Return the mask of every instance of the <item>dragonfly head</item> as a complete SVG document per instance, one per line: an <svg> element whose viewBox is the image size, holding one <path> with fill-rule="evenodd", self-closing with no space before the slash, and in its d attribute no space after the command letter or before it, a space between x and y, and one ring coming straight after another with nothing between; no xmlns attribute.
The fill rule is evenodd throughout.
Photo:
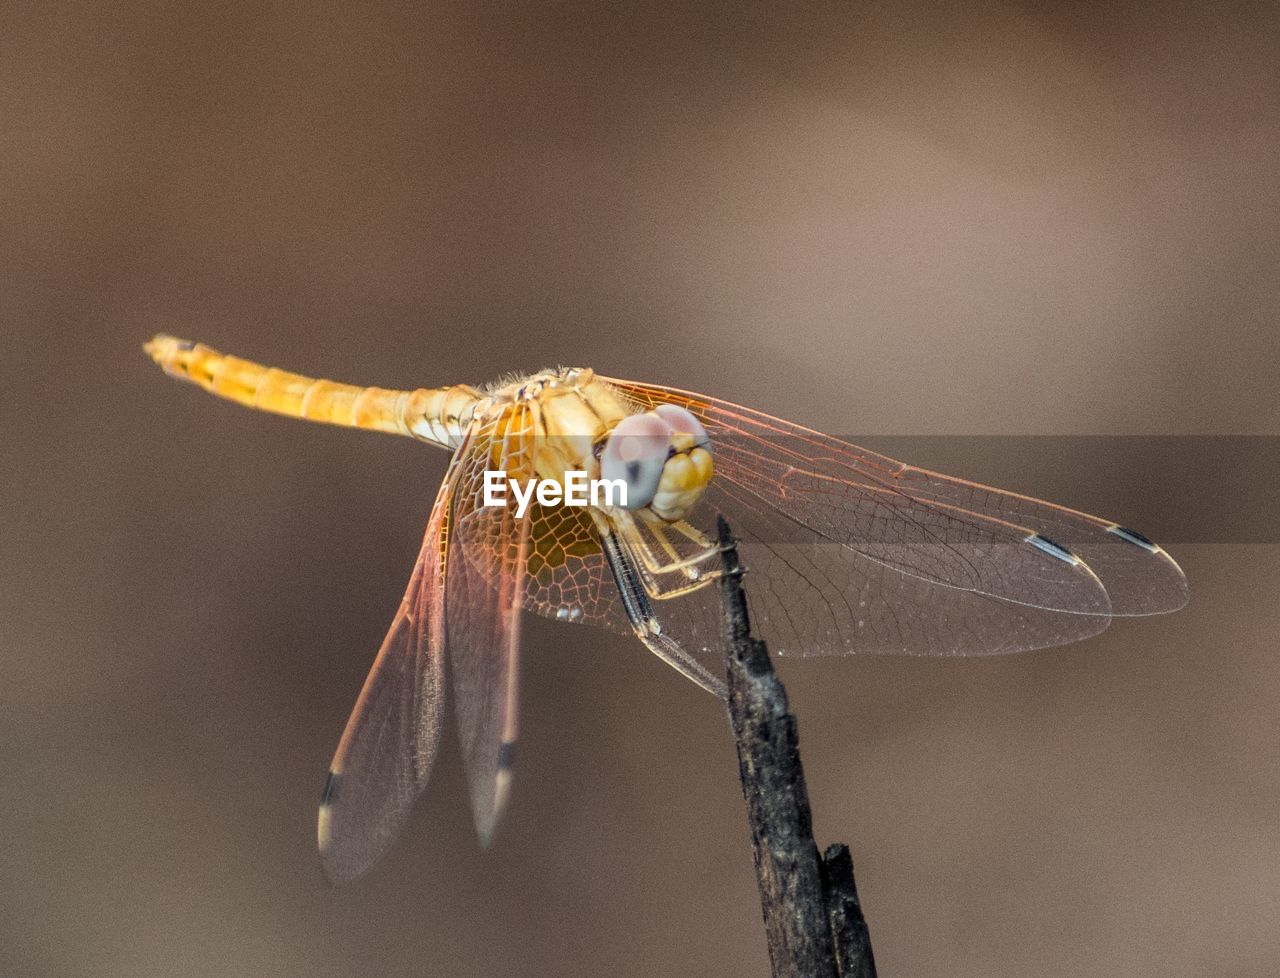
<svg viewBox="0 0 1280 978"><path fill-rule="evenodd" d="M688 410L673 404L663 404L650 411L624 417L609 434L600 452L600 475L605 480L621 480L626 486L626 509L637 510L647 508L662 519L671 522L684 518L697 502L713 475L710 440L703 426Z"/></svg>

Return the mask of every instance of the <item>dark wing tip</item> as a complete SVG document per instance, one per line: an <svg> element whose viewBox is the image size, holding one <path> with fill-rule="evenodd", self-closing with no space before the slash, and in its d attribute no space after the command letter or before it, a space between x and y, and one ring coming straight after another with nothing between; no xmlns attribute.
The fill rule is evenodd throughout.
<svg viewBox="0 0 1280 978"><path fill-rule="evenodd" d="M1074 566L1082 563L1081 559L1065 547L1048 537L1038 533L1027 536L1026 541L1041 551L1064 562Z"/></svg>
<svg viewBox="0 0 1280 978"><path fill-rule="evenodd" d="M322 873L328 881L337 884L349 882L363 875L372 864L373 860L364 850L352 852L349 846L335 846L334 827L334 805L342 775L331 770L326 777L318 809L317 826L317 839Z"/></svg>
<svg viewBox="0 0 1280 978"><path fill-rule="evenodd" d="M322 870L327 878L335 882L340 882L349 877L341 872L332 858L332 846L333 840L332 827L333 809L332 805L340 776L331 769L325 779L318 808L317 823L317 840L321 861Z"/></svg>
<svg viewBox="0 0 1280 978"><path fill-rule="evenodd" d="M1174 612L1185 606L1190 598L1186 576L1175 559L1162 547L1140 532L1117 524L1107 528L1107 533L1132 547L1136 567L1144 568L1141 575L1133 575L1114 588L1105 574L1104 579L1113 593L1115 614L1122 616L1144 616ZM1147 557L1155 558L1148 563Z"/></svg>
<svg viewBox="0 0 1280 978"><path fill-rule="evenodd" d="M500 744L492 774L481 777L480 782L472 784L472 806L478 841L481 849L487 849L491 846L509 798L515 759L516 741L506 740Z"/></svg>
<svg viewBox="0 0 1280 978"><path fill-rule="evenodd" d="M330 805L334 796L339 776L336 771L330 770L327 774L321 796L320 803L322 808Z"/></svg>
<svg viewBox="0 0 1280 978"><path fill-rule="evenodd" d="M1108 528L1107 532L1111 533L1122 539L1143 549L1152 554L1159 553L1162 549L1147 537L1137 531L1121 526L1117 524Z"/></svg>
<svg viewBox="0 0 1280 978"><path fill-rule="evenodd" d="M497 763L499 771L509 771L514 767L516 743L513 741L504 741L500 746L498 756Z"/></svg>

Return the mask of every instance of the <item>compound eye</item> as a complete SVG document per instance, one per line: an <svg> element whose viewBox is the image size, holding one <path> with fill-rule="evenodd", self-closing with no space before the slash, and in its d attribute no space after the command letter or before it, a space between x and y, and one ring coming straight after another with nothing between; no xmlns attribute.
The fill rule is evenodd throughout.
<svg viewBox="0 0 1280 978"><path fill-rule="evenodd" d="M676 434L685 435L692 437L694 444L705 448L709 447L710 441L704 428L695 416L685 408L672 404L663 404L655 407L654 412L662 418Z"/></svg>
<svg viewBox="0 0 1280 978"><path fill-rule="evenodd" d="M607 441L601 459L601 478L608 480L622 480L626 487L626 502L623 508L631 510L641 509L651 502L657 490L668 455L669 439L673 432L664 420L652 413L627 416L614 428Z"/></svg>

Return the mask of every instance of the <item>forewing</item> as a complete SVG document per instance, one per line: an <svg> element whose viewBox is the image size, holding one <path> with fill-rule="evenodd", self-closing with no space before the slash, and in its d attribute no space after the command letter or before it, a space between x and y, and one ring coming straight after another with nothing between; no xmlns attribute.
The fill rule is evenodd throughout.
<svg viewBox="0 0 1280 978"><path fill-rule="evenodd" d="M976 590L942 584L901 570L882 560L871 559L854 547L837 544L752 497L743 497L732 483L713 485L704 499L706 520L715 512L724 512L738 540L746 568L753 620L760 622L762 634L778 652L791 655L830 655L868 653L962 656L998 654L1060 645L1094 636L1107 628L1111 620L1106 614L1070 614L1010 601ZM715 639L714 629L702 625L702 633ZM673 608L667 617L676 618L680 614Z"/></svg>
<svg viewBox="0 0 1280 978"><path fill-rule="evenodd" d="M532 521L528 515L518 520L512 507L483 505L483 480L485 468L499 469L524 480L532 474L535 406L520 402L507 406L500 416L478 423L476 447L461 467L451 515L451 539L446 576L446 625L449 666L463 757L478 835L483 846L490 843L509 793L518 724L518 682L520 619Z"/></svg>
<svg viewBox="0 0 1280 978"><path fill-rule="evenodd" d="M806 428L722 400L653 385L614 382L643 404L677 402L701 416L715 440L717 475L832 540L864 549L872 556L914 543L943 543L957 550L980 541L1019 543L1030 533L1046 537L1081 557L1107 588L1111 615L1155 614L1176 610L1187 602L1186 578L1168 553L1142 535L1111 521L1034 498L921 469ZM998 574L979 574L978 569L958 575L943 569L958 558L930 546L927 558L902 570L1053 610L1096 614L1088 589L1044 585L1037 574L1038 554L1017 545L1004 552Z"/></svg>
<svg viewBox="0 0 1280 978"><path fill-rule="evenodd" d="M1094 634L1105 627L1113 604L1098 578L1113 582L1124 614L1171 610L1185 601L1185 582L1175 564L1159 547L1106 521L1050 504L920 470L808 429L717 399L658 386L611 380L643 409L661 403L680 404L701 418L712 439L716 474L693 519L703 527L720 508L739 537L753 578L752 601L792 653L815 654L862 651L973 655L1061 644Z"/></svg>
<svg viewBox="0 0 1280 978"><path fill-rule="evenodd" d="M457 455L435 501L419 556L398 612L382 644L343 733L324 788L318 819L318 838L323 870L335 882L362 876L396 840L413 802L427 783L440 738L443 702L444 576L448 537L446 519L457 470Z"/></svg>
<svg viewBox="0 0 1280 978"><path fill-rule="evenodd" d="M1063 544L1080 557L1098 574L1107 590L1114 616L1134 616L1167 613L1181 609L1188 601L1188 585L1182 570L1166 551L1139 532L1107 520L1030 497L907 465L896 479L902 490L918 499L942 506L986 514L1028 528Z"/></svg>

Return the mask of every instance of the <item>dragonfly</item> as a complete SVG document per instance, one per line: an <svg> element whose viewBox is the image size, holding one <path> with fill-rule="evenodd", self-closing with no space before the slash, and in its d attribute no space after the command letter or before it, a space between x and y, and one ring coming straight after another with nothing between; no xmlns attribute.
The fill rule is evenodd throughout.
<svg viewBox="0 0 1280 978"><path fill-rule="evenodd" d="M1062 506L909 465L813 430L724 400L671 387L604 377L587 368L555 368L486 385L394 390L318 380L221 353L202 344L159 334L143 348L166 372L244 406L281 415L409 437L452 452L406 591L345 727L325 782L317 820L322 869L335 882L362 876L392 845L429 778L441 736L448 678L478 838L489 845L510 794L517 729L522 613L629 634L704 690L724 699L716 580L721 572L721 547L712 535L717 513L728 519L749 577L753 621L775 651L802 657L867 653L973 656L1056 646L1096 636L1116 617L1172 613L1188 601L1187 579L1167 551L1136 530ZM626 490L581 506L525 496L526 507L485 494L491 475L564 487L575 471Z"/></svg>

